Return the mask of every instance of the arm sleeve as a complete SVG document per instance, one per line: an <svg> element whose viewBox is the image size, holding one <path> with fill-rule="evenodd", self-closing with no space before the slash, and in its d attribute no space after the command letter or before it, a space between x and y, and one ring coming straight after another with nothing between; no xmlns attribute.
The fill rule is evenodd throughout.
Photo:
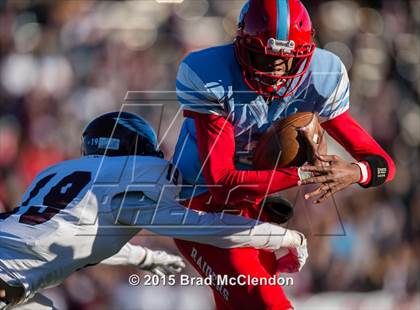
<svg viewBox="0 0 420 310"><path fill-rule="evenodd" d="M142 262L143 262L146 256L146 249L141 246L136 246L128 243L123 246L118 253L100 262L100 264L110 265L131 266L138 266Z"/></svg>
<svg viewBox="0 0 420 310"><path fill-rule="evenodd" d="M370 156L375 155L381 156L387 163L389 172L386 181L388 182L394 178L396 170L395 165L392 159L380 146L350 115L348 111L333 119L323 123L322 126L328 133L331 136L347 150L356 160L361 161ZM369 183L369 179L368 181L365 183Z"/></svg>
<svg viewBox="0 0 420 310"><path fill-rule="evenodd" d="M135 226L140 229L144 229L160 235L207 244L222 248L253 247L258 249L277 250L282 247L294 247L300 245L300 236L297 232L272 224L229 214L219 213L208 213L186 208L176 202L162 201L158 203L143 196L141 192L131 192L116 195L112 200L112 211L116 224L129 226L128 228ZM127 256L128 251L124 250L122 256Z"/></svg>
<svg viewBox="0 0 420 310"><path fill-rule="evenodd" d="M221 116L195 113L190 112L186 115L194 118L197 135L197 139L200 158L202 165L202 171L211 193L217 202L233 204L238 201L245 199L254 199L286 189L297 185L299 178L296 168L287 168L278 170L262 171L253 171L237 170L234 165L235 142L233 125L225 118Z"/></svg>

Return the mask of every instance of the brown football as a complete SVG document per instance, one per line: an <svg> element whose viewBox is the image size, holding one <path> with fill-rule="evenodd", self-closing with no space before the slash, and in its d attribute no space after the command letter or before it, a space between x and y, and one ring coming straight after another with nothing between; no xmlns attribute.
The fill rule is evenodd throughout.
<svg viewBox="0 0 420 310"><path fill-rule="evenodd" d="M253 155L253 165L255 170L268 170L293 166L300 166L308 160L308 148L307 143L302 135L298 132L298 128L308 125L314 117L318 117L314 113L308 112L298 112L288 117L273 123L268 129L260 138ZM317 120L317 131L321 130L319 123Z"/></svg>

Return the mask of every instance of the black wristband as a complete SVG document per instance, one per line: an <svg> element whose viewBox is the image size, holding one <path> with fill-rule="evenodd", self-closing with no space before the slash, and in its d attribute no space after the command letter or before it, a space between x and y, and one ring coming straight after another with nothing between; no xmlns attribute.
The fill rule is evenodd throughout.
<svg viewBox="0 0 420 310"><path fill-rule="evenodd" d="M386 180L389 173L389 169L387 161L381 156L377 155L372 155L363 159L363 161L366 161L369 165L370 170L371 174L371 179L369 183L361 186L365 188L373 187L378 186L384 183L385 183Z"/></svg>

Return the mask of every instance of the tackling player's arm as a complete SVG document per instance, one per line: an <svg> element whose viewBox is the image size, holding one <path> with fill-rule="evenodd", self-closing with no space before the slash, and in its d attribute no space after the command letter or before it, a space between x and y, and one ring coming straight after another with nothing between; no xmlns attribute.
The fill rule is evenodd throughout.
<svg viewBox="0 0 420 310"><path fill-rule="evenodd" d="M138 245L134 245L127 243L118 253L100 262L102 264L108 265L131 266L139 267L142 270L146 270L158 275L165 275L175 273L179 273L186 266L181 257L169 254L163 251L155 251Z"/></svg>
<svg viewBox="0 0 420 310"><path fill-rule="evenodd" d="M292 248L301 246L304 238L301 233L272 224L258 221L235 215L219 213L208 213L186 208L175 201L162 199L158 202L146 196L141 192L120 193L112 198L112 211L116 222L121 225L136 226L160 235L206 244L221 248L253 247L259 249L265 249L275 251L281 248Z"/></svg>

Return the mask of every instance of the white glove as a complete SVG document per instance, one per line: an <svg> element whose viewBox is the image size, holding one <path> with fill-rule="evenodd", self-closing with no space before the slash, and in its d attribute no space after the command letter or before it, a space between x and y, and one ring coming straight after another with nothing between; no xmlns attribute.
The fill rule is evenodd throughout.
<svg viewBox="0 0 420 310"><path fill-rule="evenodd" d="M180 256L174 255L169 254L163 251L153 251L149 249L145 248L146 254L144 260L138 266L141 270L149 271L160 276L163 276L175 273L179 273L182 269L186 267L186 266L183 260Z"/></svg>
<svg viewBox="0 0 420 310"><path fill-rule="evenodd" d="M276 256L277 260L277 272L282 273L294 273L300 271L303 267L308 257L307 244L306 238L303 234L299 233L302 239L301 244L295 247L289 248L282 248L274 252Z"/></svg>

